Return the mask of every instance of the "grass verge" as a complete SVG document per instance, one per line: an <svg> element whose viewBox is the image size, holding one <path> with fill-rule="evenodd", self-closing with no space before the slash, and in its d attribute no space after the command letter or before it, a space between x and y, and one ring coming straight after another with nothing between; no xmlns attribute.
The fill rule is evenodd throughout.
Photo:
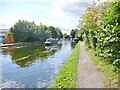
<svg viewBox="0 0 120 90"><path fill-rule="evenodd" d="M79 41L74 50L68 59L68 60L63 66L59 72L58 76L55 78L55 81L52 87L53 88L75 88L76 86L77 73L77 69L79 57L80 46L80 42Z"/></svg>
<svg viewBox="0 0 120 90"><path fill-rule="evenodd" d="M98 69L101 73L102 77L105 87L110 88L118 88L118 74L115 70L115 66L114 66L109 62L108 61L103 59L100 57L96 56L95 51L91 49L86 47L86 49L91 57L91 58L93 61L96 66L97 64Z"/></svg>

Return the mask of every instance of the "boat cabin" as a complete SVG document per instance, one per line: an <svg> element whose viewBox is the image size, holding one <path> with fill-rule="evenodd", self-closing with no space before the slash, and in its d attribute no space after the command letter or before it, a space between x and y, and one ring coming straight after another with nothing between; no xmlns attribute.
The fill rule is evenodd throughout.
<svg viewBox="0 0 120 90"><path fill-rule="evenodd" d="M58 39L46 39L45 44L46 45L50 45L57 44L58 43Z"/></svg>

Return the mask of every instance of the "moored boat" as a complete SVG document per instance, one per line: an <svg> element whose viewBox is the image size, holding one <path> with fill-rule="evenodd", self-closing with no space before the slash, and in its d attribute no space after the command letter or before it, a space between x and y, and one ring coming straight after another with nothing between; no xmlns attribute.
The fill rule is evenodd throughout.
<svg viewBox="0 0 120 90"><path fill-rule="evenodd" d="M57 44L58 43L58 39L46 39L45 44L46 45L50 45Z"/></svg>
<svg viewBox="0 0 120 90"><path fill-rule="evenodd" d="M75 38L74 37L73 42L77 43L79 40L78 38Z"/></svg>

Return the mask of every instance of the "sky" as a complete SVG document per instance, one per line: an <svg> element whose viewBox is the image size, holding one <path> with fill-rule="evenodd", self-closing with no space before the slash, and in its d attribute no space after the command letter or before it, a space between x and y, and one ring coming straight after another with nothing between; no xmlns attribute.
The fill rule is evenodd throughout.
<svg viewBox="0 0 120 90"><path fill-rule="evenodd" d="M1 13L0 16L0 29L9 29L19 20L26 20L31 22L34 21L38 26L41 23L46 25L49 26L59 27L63 33L65 33L69 34L71 30L76 28L79 24L80 17L81 17L85 10L87 6L93 0L89 1L91 0L0 0L0 9Z"/></svg>

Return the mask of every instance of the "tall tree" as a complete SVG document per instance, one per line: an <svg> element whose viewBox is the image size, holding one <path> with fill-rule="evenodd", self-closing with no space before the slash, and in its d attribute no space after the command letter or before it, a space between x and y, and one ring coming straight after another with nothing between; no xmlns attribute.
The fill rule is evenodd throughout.
<svg viewBox="0 0 120 90"><path fill-rule="evenodd" d="M70 33L70 35L73 37L71 38L75 38L75 36L78 30L76 29L72 29Z"/></svg>
<svg viewBox="0 0 120 90"><path fill-rule="evenodd" d="M47 26L42 24L38 25L37 26L34 22L30 22L23 20L19 20L12 28L11 26L10 33L12 33L14 35L15 41L16 42L33 42L44 41L48 38L60 38L62 37L62 33L60 29L58 28L56 28L52 26L47 27Z"/></svg>
<svg viewBox="0 0 120 90"><path fill-rule="evenodd" d="M81 22L80 27L82 27L84 31L84 39L86 45L87 43L88 47L92 48L97 51L96 52L97 55L102 57L103 58L104 58L112 63L120 70L120 54L119 56L120 48L120 18L120 2L107 2L103 3L94 4L96 3L94 3L87 8L83 16L82 17L82 24Z"/></svg>

